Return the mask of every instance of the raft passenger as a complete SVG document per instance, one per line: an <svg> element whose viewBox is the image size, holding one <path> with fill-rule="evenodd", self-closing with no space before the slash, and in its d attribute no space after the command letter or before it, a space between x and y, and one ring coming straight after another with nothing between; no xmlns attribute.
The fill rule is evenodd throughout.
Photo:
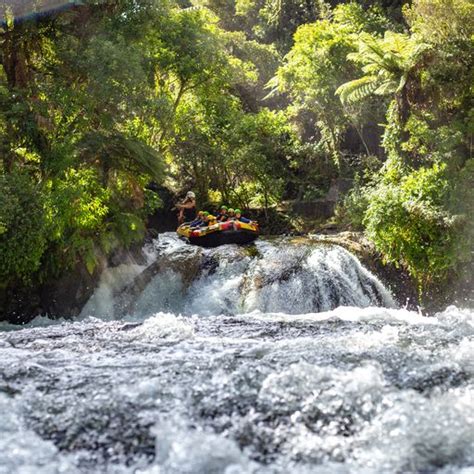
<svg viewBox="0 0 474 474"><path fill-rule="evenodd" d="M219 212L217 219L219 222L223 222L227 221L228 217L227 214L228 210L227 206L223 205L222 205Z"/></svg>
<svg viewBox="0 0 474 474"><path fill-rule="evenodd" d="M253 222L249 219L241 215L241 210L239 209L235 209L235 216L236 220L237 220L244 223L250 223Z"/></svg>
<svg viewBox="0 0 474 474"><path fill-rule="evenodd" d="M196 219L195 219L190 223L190 227L193 228L200 227L204 225L205 223L205 211L202 211L202 210L198 212Z"/></svg>
<svg viewBox="0 0 474 474"><path fill-rule="evenodd" d="M235 218L235 212L233 208L228 208L227 213L227 220L234 220Z"/></svg>
<svg viewBox="0 0 474 474"><path fill-rule="evenodd" d="M200 227L207 227L208 225L208 221L210 213L206 211L204 211L203 216L203 221Z"/></svg>
<svg viewBox="0 0 474 474"><path fill-rule="evenodd" d="M217 224L217 220L216 216L212 215L213 214L208 214L207 219L207 226L210 227L216 224Z"/></svg>

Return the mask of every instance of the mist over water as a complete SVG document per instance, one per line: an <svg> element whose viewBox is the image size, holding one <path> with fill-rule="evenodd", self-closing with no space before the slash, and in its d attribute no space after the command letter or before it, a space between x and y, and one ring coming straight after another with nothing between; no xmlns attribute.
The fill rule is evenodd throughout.
<svg viewBox="0 0 474 474"><path fill-rule="evenodd" d="M380 473L407 472L470 473L474 464L474 311L453 307L430 317L397 308L389 291L350 254L341 248L291 242L287 239L259 242L254 250L229 246L208 250L186 246L171 235L163 235L147 248L149 260L145 266L122 266L108 271L77 322L53 322L40 317L24 329L0 326L0 473L31 472L187 473ZM161 270L144 280L140 276L155 265Z"/></svg>

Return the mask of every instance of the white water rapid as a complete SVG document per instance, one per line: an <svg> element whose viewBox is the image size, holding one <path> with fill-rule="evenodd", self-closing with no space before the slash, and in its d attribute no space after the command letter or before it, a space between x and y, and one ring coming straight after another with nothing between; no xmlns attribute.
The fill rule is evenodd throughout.
<svg viewBox="0 0 474 474"><path fill-rule="evenodd" d="M389 291L350 254L341 248L282 239L261 241L249 249L229 246L208 250L187 246L170 234L164 234L147 247L148 265L121 266L105 272L100 285L76 322L38 318L24 328L0 324L0 474L20 473L215 474L353 474L406 473L472 474L474 470L474 310L453 307L429 317L397 307Z"/></svg>

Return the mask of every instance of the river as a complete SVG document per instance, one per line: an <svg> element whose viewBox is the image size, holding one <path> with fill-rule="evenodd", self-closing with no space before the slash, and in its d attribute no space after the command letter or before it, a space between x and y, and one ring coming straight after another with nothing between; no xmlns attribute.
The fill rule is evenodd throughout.
<svg viewBox="0 0 474 474"><path fill-rule="evenodd" d="M289 239L262 240L248 249L229 246L208 250L187 246L170 234L164 234L146 247L147 264L124 265L106 271L95 293L76 321L37 319L21 328L6 324L0 325L0 473L30 473L269 474L469 473L474 473L474 310L452 306L438 314L427 316L397 307L389 290L348 252L337 246L294 242Z"/></svg>

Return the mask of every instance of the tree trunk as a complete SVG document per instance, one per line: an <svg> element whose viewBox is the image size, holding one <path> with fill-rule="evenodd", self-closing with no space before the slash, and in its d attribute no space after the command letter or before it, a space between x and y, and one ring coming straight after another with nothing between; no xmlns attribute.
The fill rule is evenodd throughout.
<svg viewBox="0 0 474 474"><path fill-rule="evenodd" d="M6 31L3 36L4 40L2 50L1 60L6 76L8 86L10 90L23 90L27 88L31 81L31 72L28 65L29 57L28 45L25 37L27 34L25 27L16 25L13 29Z"/></svg>
<svg viewBox="0 0 474 474"><path fill-rule="evenodd" d="M398 112L401 124L404 126L408 119L409 115L410 107L408 99L408 91L405 85L400 92L397 97L397 102Z"/></svg>

